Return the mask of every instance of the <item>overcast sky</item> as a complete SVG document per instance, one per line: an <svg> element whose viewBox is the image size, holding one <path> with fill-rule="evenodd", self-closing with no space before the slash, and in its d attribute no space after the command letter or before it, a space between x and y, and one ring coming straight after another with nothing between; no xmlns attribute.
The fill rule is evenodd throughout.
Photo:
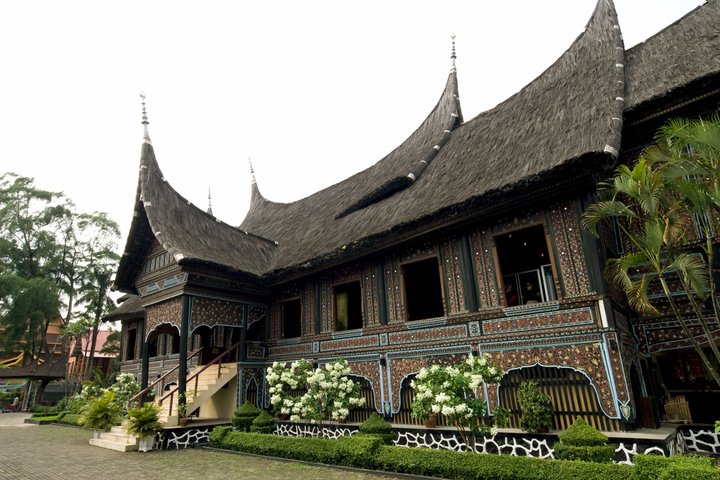
<svg viewBox="0 0 720 480"><path fill-rule="evenodd" d="M466 120L508 98L552 64L584 29L597 0L431 1L195 1L0 1L0 173L11 171L35 178L38 187L65 192L84 211L105 211L122 226L123 247L132 216L142 135L139 91L145 91L152 139L159 164L169 182L182 195L205 210L210 186L214 213L229 224L238 225L248 209L250 180L248 162L251 157L262 194L273 201L292 201L324 188L380 160L417 128L438 100L450 70L451 35L455 33L461 106ZM626 48L646 39L700 4L704 0L615 0Z"/></svg>

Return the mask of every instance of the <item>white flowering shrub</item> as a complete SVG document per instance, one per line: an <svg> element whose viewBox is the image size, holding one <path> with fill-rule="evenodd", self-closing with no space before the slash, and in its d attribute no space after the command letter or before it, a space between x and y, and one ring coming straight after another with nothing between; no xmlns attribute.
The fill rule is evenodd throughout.
<svg viewBox="0 0 720 480"><path fill-rule="evenodd" d="M421 369L410 385L414 391L414 400L412 404L412 416L425 421L431 414L442 414L457 428L466 445L468 444L468 431L496 434L498 426L505 426L509 412L499 406L494 412L494 425L485 424L484 418L487 412L487 405L483 397L478 392L483 383L497 384L502 378L503 372L499 367L491 363L488 354L478 356L469 355L464 362L451 366L434 365Z"/></svg>
<svg viewBox="0 0 720 480"><path fill-rule="evenodd" d="M115 402L121 406L123 413L127 413L127 405L129 400L140 392L140 386L133 375L128 373L121 373L116 377L116 382L107 389L115 394Z"/></svg>
<svg viewBox="0 0 720 480"><path fill-rule="evenodd" d="M363 405L366 401L360 395L360 386L349 377L350 368L346 360L340 359L314 369L308 360L301 359L286 366L277 362L267 369L266 379L268 383L273 407L276 415L289 415L291 421L296 422L305 421L322 424L326 420L342 421L348 417L351 408Z"/></svg>

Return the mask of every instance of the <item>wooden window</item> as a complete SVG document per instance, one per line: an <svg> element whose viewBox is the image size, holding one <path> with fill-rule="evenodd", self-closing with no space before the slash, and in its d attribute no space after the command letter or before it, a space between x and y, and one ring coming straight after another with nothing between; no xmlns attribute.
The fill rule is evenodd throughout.
<svg viewBox="0 0 720 480"><path fill-rule="evenodd" d="M125 353L125 360L127 361L135 359L136 345L137 329L133 328L128 330L127 337L127 345Z"/></svg>
<svg viewBox="0 0 720 480"><path fill-rule="evenodd" d="M363 327L361 292L360 282L357 281L340 285L334 287L335 310L335 322L337 331L342 331L355 329L359 329Z"/></svg>
<svg viewBox="0 0 720 480"><path fill-rule="evenodd" d="M438 317L442 317L444 313L443 297L438 262L436 256L423 260L403 265L402 270L405 299L408 320L415 320Z"/></svg>
<svg viewBox="0 0 720 480"><path fill-rule="evenodd" d="M282 338L296 338L301 336L301 305L300 298L281 302L282 328Z"/></svg>
<svg viewBox="0 0 720 480"><path fill-rule="evenodd" d="M553 272L544 229L540 224L495 237L499 267L502 277L506 305L511 306L551 301L556 300Z"/></svg>

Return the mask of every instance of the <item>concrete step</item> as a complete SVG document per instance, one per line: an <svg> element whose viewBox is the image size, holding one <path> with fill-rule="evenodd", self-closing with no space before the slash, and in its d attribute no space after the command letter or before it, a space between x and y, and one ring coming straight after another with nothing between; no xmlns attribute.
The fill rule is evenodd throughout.
<svg viewBox="0 0 720 480"><path fill-rule="evenodd" d="M137 440L135 436L127 434L121 434L109 432L103 432L99 438L113 443L124 444L136 444Z"/></svg>
<svg viewBox="0 0 720 480"><path fill-rule="evenodd" d="M125 443L120 443L105 439L101 438L93 438L89 440L90 445L122 452L134 451L138 451L138 446L137 441L131 444Z"/></svg>

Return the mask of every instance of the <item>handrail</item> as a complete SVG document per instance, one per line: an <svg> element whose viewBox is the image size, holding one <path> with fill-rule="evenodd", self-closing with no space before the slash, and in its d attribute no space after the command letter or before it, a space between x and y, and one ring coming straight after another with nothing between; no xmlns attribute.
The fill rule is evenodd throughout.
<svg viewBox="0 0 720 480"><path fill-rule="evenodd" d="M141 402L143 397L160 382L164 380L168 376L172 373L179 368L179 362L178 364L153 382L144 389L127 401L128 409L133 405L134 401L138 407L142 407ZM201 352L203 348L201 347L196 350L190 354L187 358L187 360L190 360Z"/></svg>
<svg viewBox="0 0 720 480"><path fill-rule="evenodd" d="M222 359L228 356L231 352L239 350L240 341L231 346L228 350L219 355L209 363L203 366L203 368L194 373L190 378L186 379L186 392L187 390L187 384L194 379L195 383L193 391L197 392L199 375L213 365L218 364L218 379L221 375L222 363ZM179 390L179 386L160 398L158 404L162 405L164 400L169 397L169 403L168 416L172 415L174 394Z"/></svg>

